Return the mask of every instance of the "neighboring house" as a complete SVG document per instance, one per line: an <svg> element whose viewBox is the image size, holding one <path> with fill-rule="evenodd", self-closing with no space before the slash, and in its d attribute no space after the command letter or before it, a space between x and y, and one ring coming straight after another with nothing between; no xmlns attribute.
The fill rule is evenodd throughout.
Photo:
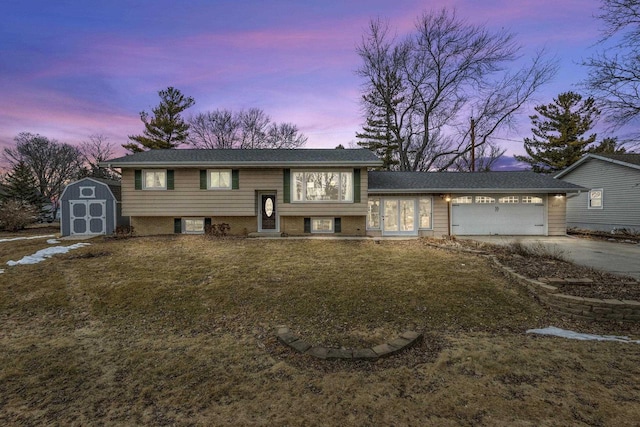
<svg viewBox="0 0 640 427"><path fill-rule="evenodd" d="M567 204L567 226L586 229L611 232L617 229L626 229L640 234L640 154L587 154L578 161L556 175L558 179L584 187L587 189L574 197L569 198Z"/></svg>
<svg viewBox="0 0 640 427"><path fill-rule="evenodd" d="M120 182L116 181L96 178L84 178L67 185L60 198L60 224L62 236L112 234L118 225L128 225L128 218L122 218L120 201L121 199Z"/></svg>
<svg viewBox="0 0 640 427"><path fill-rule="evenodd" d="M122 168L122 214L128 217L137 234L203 233L207 224L228 223L231 234L244 235L255 233L297 235L323 233L362 236L477 234L521 234L550 235L565 234L565 194L580 191L581 187L529 172L492 172L488 173L374 172L367 169L381 166L382 162L370 151L362 149L295 149L291 150L151 150L103 162L100 166Z"/></svg>

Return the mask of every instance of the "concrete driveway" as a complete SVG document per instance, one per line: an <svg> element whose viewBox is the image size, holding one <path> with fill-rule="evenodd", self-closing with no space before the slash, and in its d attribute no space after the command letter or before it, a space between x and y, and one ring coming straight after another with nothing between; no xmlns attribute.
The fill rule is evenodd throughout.
<svg viewBox="0 0 640 427"><path fill-rule="evenodd" d="M640 280L640 244L635 244L582 238L570 236L556 236L552 237L536 236L456 236L456 237L504 245L517 241L527 244L544 244L552 252L557 249L564 257L577 264L631 277Z"/></svg>

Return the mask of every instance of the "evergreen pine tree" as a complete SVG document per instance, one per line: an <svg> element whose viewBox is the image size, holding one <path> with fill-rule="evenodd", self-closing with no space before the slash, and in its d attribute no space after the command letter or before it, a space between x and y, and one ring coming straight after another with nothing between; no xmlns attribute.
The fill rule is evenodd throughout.
<svg viewBox="0 0 640 427"><path fill-rule="evenodd" d="M36 180L30 168L23 161L19 161L6 176L4 182L4 189L5 193L2 197L3 200L16 200L41 208L45 201L38 188Z"/></svg>
<svg viewBox="0 0 640 427"><path fill-rule="evenodd" d="M583 101L581 95L573 92L566 92L559 95L551 104L536 106L537 115L531 116L533 138L524 138L524 146L528 156L514 156L516 160L528 163L534 172L545 173L551 173L562 170L581 158L589 150L589 145L595 142L597 134L592 134L586 138L584 136L593 126L600 112L595 105L595 100L590 97Z"/></svg>
<svg viewBox="0 0 640 427"><path fill-rule="evenodd" d="M186 142L188 134L189 125L180 115L181 112L192 106L195 102L192 97L185 97L179 90L169 86L166 90L159 91L161 102L156 108L152 109L153 117L149 118L148 112L140 112L140 117L144 124L145 128L142 135L128 136L132 142L121 146L132 152L140 152L149 149L173 149Z"/></svg>

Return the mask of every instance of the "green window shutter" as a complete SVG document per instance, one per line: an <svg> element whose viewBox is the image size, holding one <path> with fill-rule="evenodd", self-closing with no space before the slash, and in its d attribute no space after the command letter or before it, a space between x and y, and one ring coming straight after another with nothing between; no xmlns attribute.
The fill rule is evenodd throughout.
<svg viewBox="0 0 640 427"><path fill-rule="evenodd" d="M239 189L239 170L235 169L233 170L232 171L232 189Z"/></svg>
<svg viewBox="0 0 640 427"><path fill-rule="evenodd" d="M142 170L135 170L134 172L134 176L135 190L141 190L142 188Z"/></svg>
<svg viewBox="0 0 640 427"><path fill-rule="evenodd" d="M334 218L334 232L337 233L341 233L341 218Z"/></svg>
<svg viewBox="0 0 640 427"><path fill-rule="evenodd" d="M174 170L167 170L167 190L174 190Z"/></svg>
<svg viewBox="0 0 640 427"><path fill-rule="evenodd" d="M284 169L283 174L284 179L283 186L284 191L283 202L286 203L290 203L291 195L291 180L290 169Z"/></svg>
<svg viewBox="0 0 640 427"><path fill-rule="evenodd" d="M311 219L309 218L304 218L304 233L311 233Z"/></svg>
<svg viewBox="0 0 640 427"><path fill-rule="evenodd" d="M206 190L207 188L207 171L205 170L201 170L199 171L200 177L200 189L202 190Z"/></svg>
<svg viewBox="0 0 640 427"><path fill-rule="evenodd" d="M354 203L360 203L361 201L361 169L354 169L353 178L353 183L354 195L353 199Z"/></svg>
<svg viewBox="0 0 640 427"><path fill-rule="evenodd" d="M174 218L174 233L178 234L182 233L182 227L181 218Z"/></svg>

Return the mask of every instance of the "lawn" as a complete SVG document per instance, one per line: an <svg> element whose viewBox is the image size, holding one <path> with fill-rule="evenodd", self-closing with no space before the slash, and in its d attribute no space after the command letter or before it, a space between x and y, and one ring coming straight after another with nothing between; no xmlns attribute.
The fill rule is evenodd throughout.
<svg viewBox="0 0 640 427"><path fill-rule="evenodd" d="M436 249L418 241L367 241L206 239L200 236L167 236L122 240L94 239L89 246L35 265L5 266L7 262L48 246L45 239L0 243L0 317L0 424L292 425L635 425L640 417L640 345L614 342L581 342L523 334L526 329L554 325L586 332L619 333L620 328L638 338L636 325L579 324L558 317L544 309L520 286L505 279L482 257ZM423 342L402 354L373 362L323 361L294 353L275 339L276 326L285 325L315 345L354 348L379 344L410 328L425 333Z"/></svg>

